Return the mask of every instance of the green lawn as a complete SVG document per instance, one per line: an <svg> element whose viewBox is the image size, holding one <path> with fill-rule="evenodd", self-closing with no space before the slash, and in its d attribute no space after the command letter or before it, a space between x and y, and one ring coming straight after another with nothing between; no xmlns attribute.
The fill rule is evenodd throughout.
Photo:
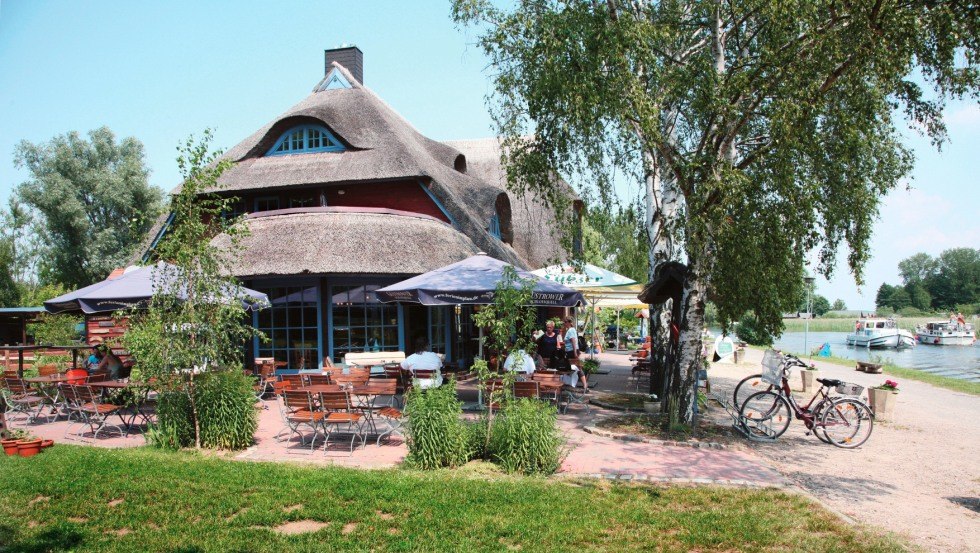
<svg viewBox="0 0 980 553"><path fill-rule="evenodd" d="M461 551L655 550L668 551L901 551L899 541L848 526L823 509L795 494L769 490L615 485L600 481L567 482L458 472L418 473L404 470L374 471L231 461L185 453L170 453L146 449L114 450L60 445L33 459L0 457L0 552L64 550L136 551L141 550L220 551L364 550L389 551L432 550ZM326 525L314 533L284 535L272 529L287 521L316 520Z"/></svg>

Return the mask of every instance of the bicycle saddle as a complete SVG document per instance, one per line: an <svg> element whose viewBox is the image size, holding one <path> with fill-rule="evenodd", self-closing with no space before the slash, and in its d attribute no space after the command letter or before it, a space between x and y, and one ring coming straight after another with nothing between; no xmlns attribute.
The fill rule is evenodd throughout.
<svg viewBox="0 0 980 553"><path fill-rule="evenodd" d="M831 379L817 378L816 380L820 383L826 386L831 387L835 387L843 384L843 381L836 379Z"/></svg>

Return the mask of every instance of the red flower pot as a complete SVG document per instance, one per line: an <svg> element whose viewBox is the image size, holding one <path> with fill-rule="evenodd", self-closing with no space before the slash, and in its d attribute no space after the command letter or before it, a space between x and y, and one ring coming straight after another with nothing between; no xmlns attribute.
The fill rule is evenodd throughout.
<svg viewBox="0 0 980 553"><path fill-rule="evenodd" d="M31 457L39 453L41 449L41 440L23 440L18 443L18 449L20 457Z"/></svg>
<svg viewBox="0 0 980 553"><path fill-rule="evenodd" d="M2 445L5 455L18 455L18 440L10 439L12 440L4 440L0 441Z"/></svg>
<svg viewBox="0 0 980 553"><path fill-rule="evenodd" d="M48 448L54 445L54 440L42 440L41 445L41 449L43 450Z"/></svg>

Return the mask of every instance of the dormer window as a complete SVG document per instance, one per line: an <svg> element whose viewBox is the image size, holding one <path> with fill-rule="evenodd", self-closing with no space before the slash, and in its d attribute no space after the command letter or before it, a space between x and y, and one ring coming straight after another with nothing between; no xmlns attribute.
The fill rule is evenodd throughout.
<svg viewBox="0 0 980 553"><path fill-rule="evenodd" d="M304 153L329 152L343 151L345 148L333 134L323 126L315 125L301 125L289 129L282 135L268 152L268 156Z"/></svg>

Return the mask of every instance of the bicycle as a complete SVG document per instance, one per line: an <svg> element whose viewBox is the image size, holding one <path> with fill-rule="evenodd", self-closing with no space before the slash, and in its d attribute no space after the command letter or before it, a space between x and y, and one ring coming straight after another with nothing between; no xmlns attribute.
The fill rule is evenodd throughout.
<svg viewBox="0 0 980 553"><path fill-rule="evenodd" d="M741 380L736 386L733 395L733 406L736 412L738 412L746 399L750 396L760 391L771 391L778 387L763 380L763 374L759 373L748 376ZM788 375L789 370L795 367L806 369L807 365L797 357L790 354L781 354L774 350L767 350L765 356L776 355L782 355L782 364L781 369L785 375Z"/></svg>
<svg viewBox="0 0 980 553"><path fill-rule="evenodd" d="M873 429L874 414L868 405L858 398L864 388L835 379L816 379L822 385L805 406L801 406L792 395L787 377L788 367L785 359L775 364L770 358L766 373L762 375L763 380L776 388L751 394L739 409L740 422L745 433L752 439L770 438L774 440L783 434L788 428L793 416L803 421L809 433L813 432L820 440L842 448L857 448L868 440ZM828 393L832 387L846 397L833 397Z"/></svg>

